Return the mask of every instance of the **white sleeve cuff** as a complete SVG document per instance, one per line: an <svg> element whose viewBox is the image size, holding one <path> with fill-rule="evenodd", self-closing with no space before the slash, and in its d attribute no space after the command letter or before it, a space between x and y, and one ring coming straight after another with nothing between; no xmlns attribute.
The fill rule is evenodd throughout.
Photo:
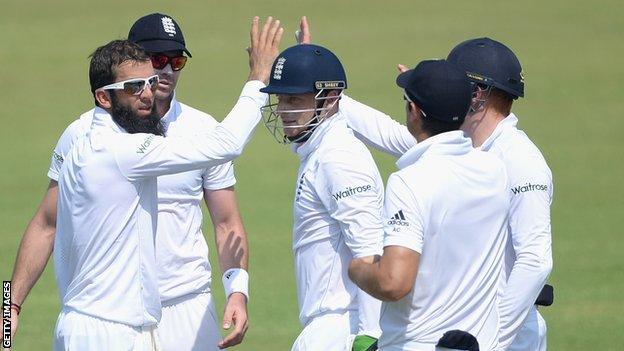
<svg viewBox="0 0 624 351"><path fill-rule="evenodd" d="M257 80L253 80L245 83L245 84L239 97L248 97L253 99L257 102L262 105L266 104L268 100L268 94L259 91L266 86L263 82Z"/></svg>
<svg viewBox="0 0 624 351"><path fill-rule="evenodd" d="M405 247L412 250L422 254L422 246L417 244L416 240L411 240L405 237L391 237L387 236L384 240L384 248L388 246L398 246Z"/></svg>

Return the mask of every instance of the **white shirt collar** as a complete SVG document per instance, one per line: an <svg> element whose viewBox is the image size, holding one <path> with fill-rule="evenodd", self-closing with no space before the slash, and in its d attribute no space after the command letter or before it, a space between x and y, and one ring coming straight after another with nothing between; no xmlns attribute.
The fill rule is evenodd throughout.
<svg viewBox="0 0 624 351"><path fill-rule="evenodd" d="M118 133L128 133L122 128L114 121L112 117L107 111L100 107L95 107L93 114L92 129L99 128L106 128Z"/></svg>
<svg viewBox="0 0 624 351"><path fill-rule="evenodd" d="M430 137L423 141L419 142L405 153L396 163L398 168L402 169L414 163L420 159L426 154L449 155L459 155L466 154L473 150L472 144L470 139L464 135L462 131L457 130L443 133Z"/></svg>
<svg viewBox="0 0 624 351"><path fill-rule="evenodd" d="M333 126L341 123L346 125L346 120L339 111L337 113L331 116L322 122L315 128L310 137L306 142L302 143L296 143L292 144L292 150L299 155L301 159L305 158L313 151L318 148L324 137Z"/></svg>
<svg viewBox="0 0 624 351"><path fill-rule="evenodd" d="M496 139L500 136L503 131L509 128L516 128L518 122L518 118L512 113L511 113L498 123L496 127L492 133L484 142L479 148L484 151L488 151L491 147Z"/></svg>

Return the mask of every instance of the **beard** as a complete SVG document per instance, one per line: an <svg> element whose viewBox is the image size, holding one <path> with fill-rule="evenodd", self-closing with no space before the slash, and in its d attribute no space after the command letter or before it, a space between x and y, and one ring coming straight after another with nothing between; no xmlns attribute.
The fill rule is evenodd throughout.
<svg viewBox="0 0 624 351"><path fill-rule="evenodd" d="M121 127L130 134L141 133L147 133L162 136L164 136L164 128L161 122L161 119L156 112L155 104L147 117L141 117L129 107L122 105L115 94L111 94L111 99L112 109L111 114L114 121Z"/></svg>

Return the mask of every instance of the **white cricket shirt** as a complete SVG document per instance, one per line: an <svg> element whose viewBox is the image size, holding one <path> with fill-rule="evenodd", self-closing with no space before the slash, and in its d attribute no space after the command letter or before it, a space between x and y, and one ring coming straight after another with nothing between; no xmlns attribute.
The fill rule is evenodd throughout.
<svg viewBox="0 0 624 351"><path fill-rule="evenodd" d="M509 219L509 230L511 234L506 250L505 261L505 276L502 282L500 307L501 315L500 349L505 349L512 343L516 334L522 325L546 281L552 268L551 226L550 221L550 206L552 202L553 190L552 174L541 152L522 130L517 129L518 118L512 113L500 122L492 134L481 146L482 150L496 154L506 165L511 191L511 207Z"/></svg>
<svg viewBox="0 0 624 351"><path fill-rule="evenodd" d="M505 164L508 175L512 202L509 217L509 239L507 243L505 259L505 275L501 283L501 324L500 347L509 346L533 305L552 268L552 260L550 210L553 194L552 174L542 154L525 133L517 128L518 118L512 113L499 123L492 134L480 148L484 151L491 152L499 157ZM400 156L415 145L416 141L405 127L385 114L343 95L340 107L350 128L354 129L356 137L384 152Z"/></svg>
<svg viewBox="0 0 624 351"><path fill-rule="evenodd" d="M232 162L216 166L158 177L158 222L156 238L156 257L158 269L158 284L162 302L194 293L209 292L211 288L211 268L208 258L208 246L201 230L203 218L201 207L203 189L216 190L230 187L236 183ZM211 116L177 101L174 93L169 110L161 120L168 136L188 136L212 130L217 124L216 120ZM91 128L94 108L82 115L67 128L59 140L53 154L48 177L57 181L63 158L67 155L73 144L79 137L85 135Z"/></svg>
<svg viewBox="0 0 624 351"><path fill-rule="evenodd" d="M154 244L156 231L157 201L157 176L210 167L226 162L239 155L261 117L260 109L266 102L267 95L258 91L265 85L260 82L253 81L246 84L237 103L224 121L208 132L188 137L162 137L149 134L128 134L115 123L110 115L100 108L94 110L91 130L84 136L77 139L63 163L59 177L59 195L55 249L55 267L63 308L105 319L134 326L154 325L160 318L161 309Z"/></svg>
<svg viewBox="0 0 624 351"><path fill-rule="evenodd" d="M465 137L460 130L432 136L414 147L398 160L399 171L391 175L388 181L385 202L385 229L384 246L403 246L421 254L416 280L412 291L398 302L383 302L381 318L382 335L379 341L380 350L422 350L419 344L436 344L446 331L457 329L469 332L476 337L482 350L491 350L498 341L498 286L502 272L509 203L508 183L504 164L495 156L472 148L471 140Z"/></svg>
<svg viewBox="0 0 624 351"><path fill-rule="evenodd" d="M335 114L318 126L306 143L295 144L293 148L300 158L300 165L297 178L293 211L294 215L293 244L301 325L305 326L315 317L330 313L357 312L359 317L359 329L350 332L378 336L380 331L378 325L380 302L359 289L348 277L348 267L351 259L381 254L382 231L383 183L370 152L352 133L347 127L343 116Z"/></svg>

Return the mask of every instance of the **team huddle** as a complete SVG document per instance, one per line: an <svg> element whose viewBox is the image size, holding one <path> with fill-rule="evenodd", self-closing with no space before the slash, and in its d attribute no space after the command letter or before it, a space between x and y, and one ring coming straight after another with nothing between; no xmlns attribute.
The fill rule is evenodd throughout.
<svg viewBox="0 0 624 351"><path fill-rule="evenodd" d="M396 81L405 101L406 125L346 95L347 77L339 58L327 48L313 44L307 19L302 17L296 45L279 52L284 31L279 20L253 18L249 54L249 76L234 106L222 122L176 100L175 87L190 54L178 23L168 15L153 13L135 21L126 40L114 40L96 49L91 56L89 76L95 107L68 126L55 146L48 175L50 182L42 203L24 233L14 269L11 320L14 335L23 303L54 252L55 272L62 304L52 341L56 350L219 350L242 343L247 330L248 248L246 234L237 205L232 160L240 155L261 119L279 143L289 144L300 160L294 191L292 236L301 332L292 345L294 351L439 350L546 350L546 325L536 306L552 304L546 280L552 268L550 210L553 193L552 174L539 150L517 126L518 119L511 110L513 102L524 95L524 80L519 59L506 45L488 38L468 39L453 48L446 59L421 61L411 70L400 64ZM202 198L211 216L226 299L222 323L218 322L211 290L212 269L202 229ZM384 183L367 145L397 157L397 171ZM222 338L220 328L231 330Z"/></svg>

